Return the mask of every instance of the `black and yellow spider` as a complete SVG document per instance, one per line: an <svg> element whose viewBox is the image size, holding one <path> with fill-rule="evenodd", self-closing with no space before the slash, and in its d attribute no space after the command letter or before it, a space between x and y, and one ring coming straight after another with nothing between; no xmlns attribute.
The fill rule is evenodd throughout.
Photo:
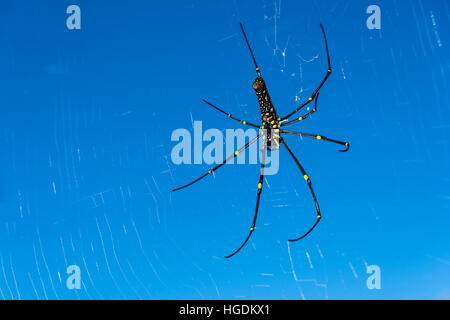
<svg viewBox="0 0 450 320"><path fill-rule="evenodd" d="M331 139L321 135L283 130L282 128L288 125L304 120L317 110L317 102L320 90L332 72L326 36L323 26L320 24L324 38L328 64L328 69L323 80L309 98L302 104L286 116L280 118L277 114L270 98L267 88L255 59L254 55L249 43L242 24L239 24L252 58L256 69L257 77L253 83L253 88L255 91L259 103L262 120L262 125L258 125L245 121L241 120L222 110L206 100L202 100L207 104L231 118L245 125L251 126L263 130L260 134L219 164L200 177L189 183L171 191L176 191L187 187L211 174L217 170L263 136L264 141L263 145L260 174L257 192L256 206L253 221L248 236L239 248L231 254L224 258L229 258L233 256L242 249L249 239L253 232L255 227L263 184L266 148L269 152L280 148L279 141L284 145L303 175L311 192L315 205L317 213L317 219L313 226L301 237L288 241L297 241L302 239L308 235L317 225L322 217L316 197L309 177L305 170L280 134L289 134L303 137L307 137L339 144L347 147L339 152L345 152L349 150L349 143ZM313 101L314 99L314 106L310 111L303 115L290 121L288 119L303 108ZM271 149L272 145L276 145L275 149Z"/></svg>

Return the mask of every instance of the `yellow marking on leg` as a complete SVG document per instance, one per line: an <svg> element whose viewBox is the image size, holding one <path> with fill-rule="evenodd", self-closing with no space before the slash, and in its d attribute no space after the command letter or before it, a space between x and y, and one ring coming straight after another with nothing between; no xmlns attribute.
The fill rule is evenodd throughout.
<svg viewBox="0 0 450 320"><path fill-rule="evenodd" d="M306 181L309 180L308 174L307 176L305 173L304 178Z"/></svg>
<svg viewBox="0 0 450 320"><path fill-rule="evenodd" d="M279 142L278 144L278 139L277 139L272 140L276 143L277 147L278 150L280 147Z"/></svg>
<svg viewBox="0 0 450 320"><path fill-rule="evenodd" d="M319 135L315 137L319 140L320 140L323 138Z"/></svg>
<svg viewBox="0 0 450 320"><path fill-rule="evenodd" d="M262 183L259 183L258 185L258 189L262 189Z"/></svg>
<svg viewBox="0 0 450 320"><path fill-rule="evenodd" d="M252 231L255 229L252 227L249 229Z"/></svg>
<svg viewBox="0 0 450 320"><path fill-rule="evenodd" d="M303 120L303 117L299 117L298 119L299 121Z"/></svg>
<svg viewBox="0 0 450 320"><path fill-rule="evenodd" d="M312 101L314 99L311 97L307 100Z"/></svg>
<svg viewBox="0 0 450 320"><path fill-rule="evenodd" d="M242 122L245 126L246 122L246 121L242 121Z"/></svg>
<svg viewBox="0 0 450 320"><path fill-rule="evenodd" d="M239 151L236 151L235 153L236 157L239 153Z"/></svg>

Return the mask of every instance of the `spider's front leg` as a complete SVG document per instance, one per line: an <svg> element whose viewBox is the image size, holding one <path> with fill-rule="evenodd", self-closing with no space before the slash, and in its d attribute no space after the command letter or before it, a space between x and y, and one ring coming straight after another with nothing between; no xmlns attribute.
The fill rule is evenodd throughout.
<svg viewBox="0 0 450 320"><path fill-rule="evenodd" d="M209 175L214 173L214 172L220 168L229 161L237 156L255 142L261 137L262 133L261 133L250 141L247 144L236 151L221 163L209 170L209 171L198 178L194 180L189 183L182 186L174 189L171 191L177 191L187 187L199 181Z"/></svg>
<svg viewBox="0 0 450 320"><path fill-rule="evenodd" d="M294 242L300 240L304 238L310 233L314 230L313 229L317 226L322 217L317 199L313 189L311 181L305 170L293 153L283 138L279 138L299 168L303 175L303 177L307 183L311 193L314 201L317 214L317 219L313 226L303 235L301 237L288 241Z"/></svg>
<svg viewBox="0 0 450 320"><path fill-rule="evenodd" d="M254 231L255 226L259 209L260 198L261 196L263 184L264 175L265 161L265 144L263 144L262 156L261 163L260 175L259 180L257 194L256 206L254 216L250 230L248 236L239 248L231 254L225 257L226 258L230 258L239 252L245 245L248 241Z"/></svg>

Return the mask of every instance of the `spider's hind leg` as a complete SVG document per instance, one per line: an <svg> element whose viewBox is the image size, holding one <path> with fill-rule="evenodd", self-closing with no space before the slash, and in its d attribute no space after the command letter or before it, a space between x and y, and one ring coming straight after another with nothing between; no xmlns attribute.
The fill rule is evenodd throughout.
<svg viewBox="0 0 450 320"><path fill-rule="evenodd" d="M296 136L313 138L318 140L325 141L341 145L345 147L345 149L342 149L338 151L340 152L346 152L349 150L350 146L349 142L332 139L326 137L322 135L313 134L300 132L296 132L287 130L281 130L280 132L288 134L296 135Z"/></svg>
<svg viewBox="0 0 450 320"><path fill-rule="evenodd" d="M302 104L287 115L281 118L281 120L285 120L287 119L306 106L316 98L316 97L319 92L319 91L325 83L329 77L332 71L328 46L326 35L322 24L320 24L320 25L323 35L325 45L327 60L328 65L328 69L322 81L309 98Z"/></svg>
<svg viewBox="0 0 450 320"><path fill-rule="evenodd" d="M208 101L204 99L201 100L218 111L224 114L230 118L239 122L242 124L254 127L256 128L260 128L261 127L257 125L249 122L247 121L241 120L237 118L223 110L219 108L213 104Z"/></svg>

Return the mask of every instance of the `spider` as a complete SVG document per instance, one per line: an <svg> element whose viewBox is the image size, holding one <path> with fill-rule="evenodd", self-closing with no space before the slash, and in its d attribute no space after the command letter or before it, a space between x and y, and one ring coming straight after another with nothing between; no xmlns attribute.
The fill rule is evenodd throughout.
<svg viewBox="0 0 450 320"><path fill-rule="evenodd" d="M279 117L271 101L264 79L263 79L242 24L240 22L240 27L254 64L256 69L257 77L253 83L253 89L255 90L259 105L261 114L261 121L262 125L257 125L247 121L241 120L226 112L214 105L208 101L203 99L205 103L234 120L251 127L262 129L262 132L219 164L200 177L181 187L171 190L177 191L187 187L195 183L218 170L225 164L258 140L263 137L263 143L260 174L257 190L256 206L254 215L250 230L246 238L239 248L224 258L230 258L239 252L245 245L254 231L258 213L260 199L262 191L264 174L266 149L269 151L274 151L280 148L280 142L286 149L301 172L308 186L312 196L317 214L317 219L313 226L303 235L289 241L294 242L302 239L309 235L318 224L322 217L318 202L312 186L310 178L304 168L280 134L286 134L317 139L318 140L331 142L345 146L345 148L339 152L347 152L350 146L349 143L328 138L322 135L291 131L283 129L284 127L304 120L317 111L317 103L319 95L319 91L327 80L332 72L327 40L324 28L320 25L323 35L327 57L328 69L325 76L319 85L308 99L289 114L283 117ZM292 120L287 120L292 116L312 102L314 99L314 106L310 111L303 115ZM274 150L272 145L276 145Z"/></svg>

